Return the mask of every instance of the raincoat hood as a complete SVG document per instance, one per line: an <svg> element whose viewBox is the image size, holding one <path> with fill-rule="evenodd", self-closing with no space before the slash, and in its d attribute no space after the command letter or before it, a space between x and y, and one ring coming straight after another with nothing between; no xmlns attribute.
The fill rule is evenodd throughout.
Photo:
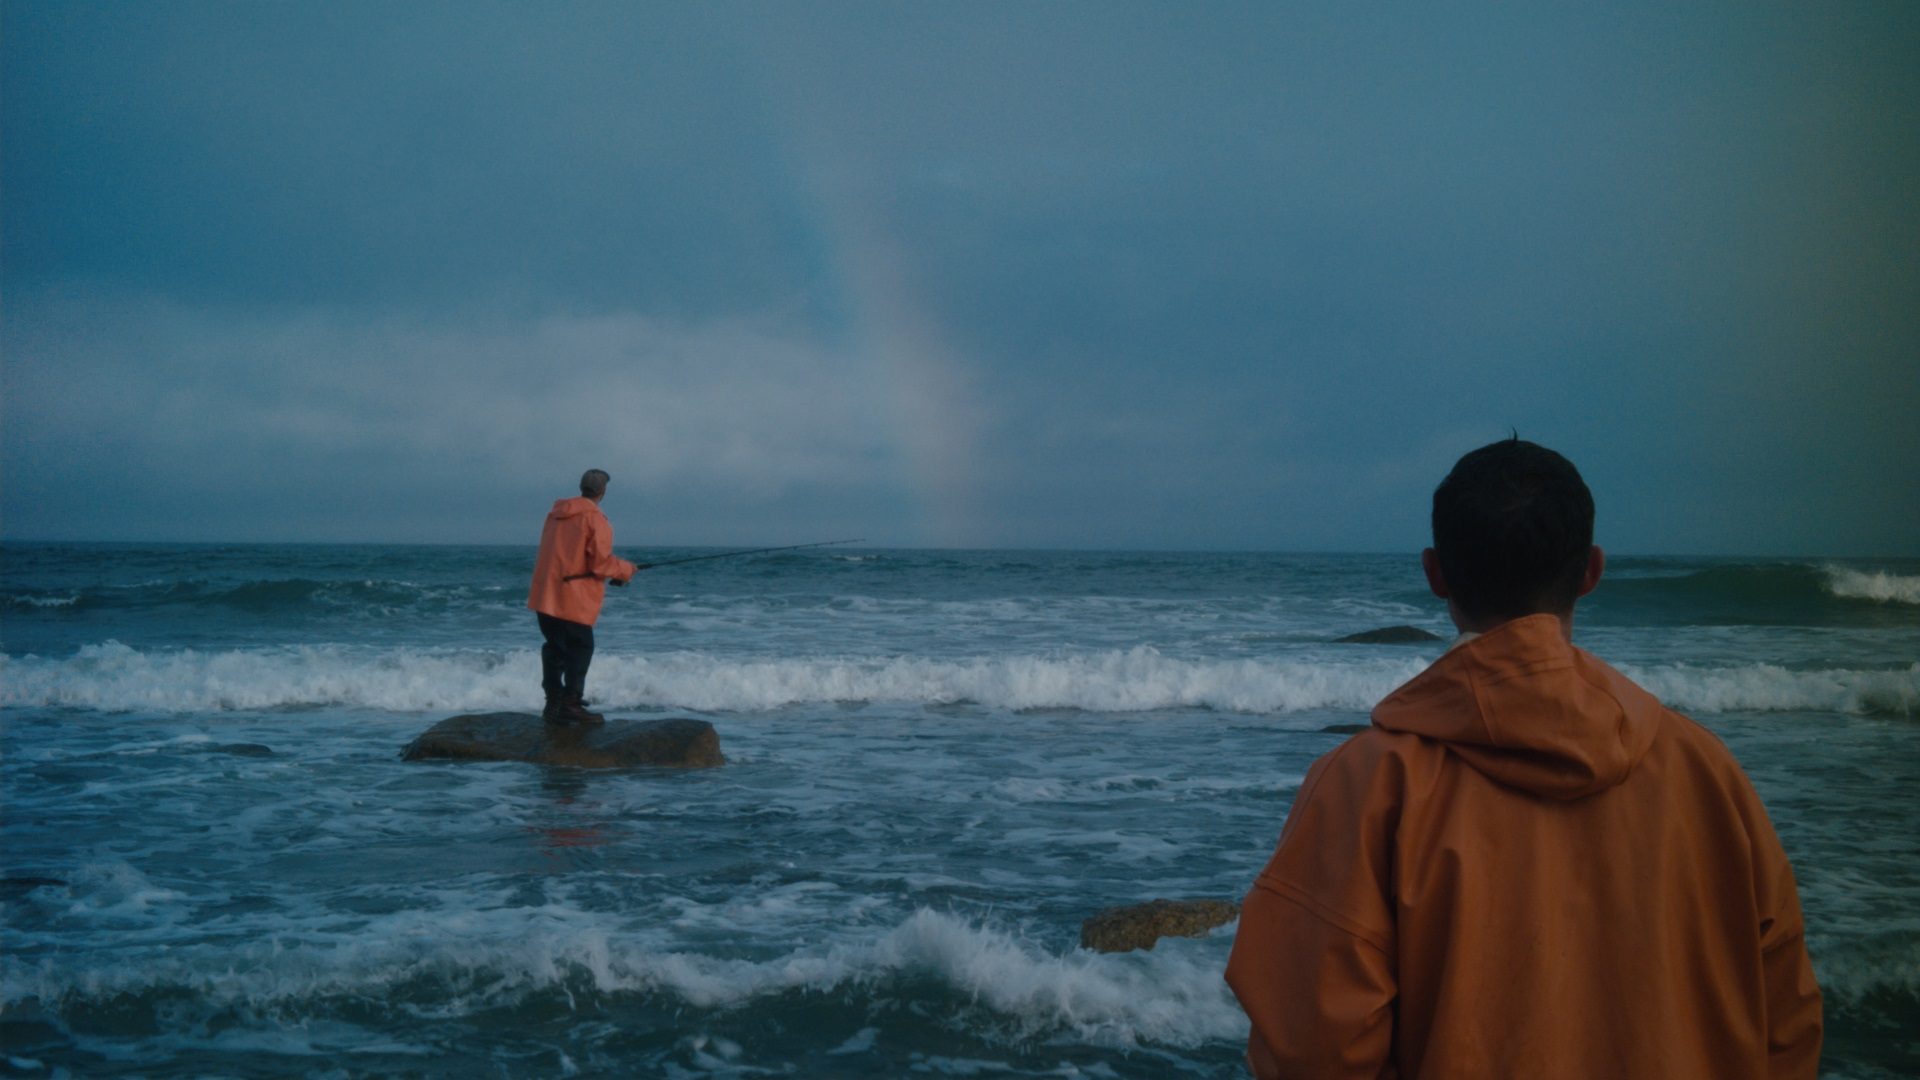
<svg viewBox="0 0 1920 1080"><path fill-rule="evenodd" d="M1377 705L1372 714L1374 726L1437 740L1476 771L1502 784L1548 798L1573 801L1623 783L1653 743L1663 709L1654 697L1564 638L1557 617L1545 613L1511 621L1459 645Z"/></svg>
<svg viewBox="0 0 1920 1080"><path fill-rule="evenodd" d="M1259 1078L1475 1080L1496 1076L1592 1080L1655 1076L1710 1080L1816 1080L1823 1018L1790 864L1751 784L1720 740L1566 640L1557 618L1543 614L1512 621L1456 646L1376 706L1372 725L1316 760L1298 789L1273 856L1244 900L1225 977L1250 1018L1249 1060Z"/></svg>

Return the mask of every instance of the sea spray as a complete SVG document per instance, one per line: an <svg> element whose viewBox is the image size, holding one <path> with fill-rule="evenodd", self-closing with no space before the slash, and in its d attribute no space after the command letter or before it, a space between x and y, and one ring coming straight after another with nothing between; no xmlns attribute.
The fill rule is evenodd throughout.
<svg viewBox="0 0 1920 1080"><path fill-rule="evenodd" d="M1840 566L1826 566L1825 571L1830 591L1838 597L1870 600L1879 602L1920 605L1920 575L1900 575L1882 571L1866 571Z"/></svg>

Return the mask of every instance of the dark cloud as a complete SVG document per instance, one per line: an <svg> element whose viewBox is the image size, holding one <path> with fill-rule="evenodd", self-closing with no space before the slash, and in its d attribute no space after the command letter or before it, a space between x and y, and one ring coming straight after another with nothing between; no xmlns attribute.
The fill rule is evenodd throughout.
<svg viewBox="0 0 1920 1080"><path fill-rule="evenodd" d="M700 19L657 17L627 6L483 5L219 5L23 5L11 9L6 88L9 168L7 262L22 286L81 278L225 303L449 304L473 299L611 304L639 294L659 306L701 310L792 289L790 254L778 245L781 190L762 164L768 153L737 63Z"/></svg>
<svg viewBox="0 0 1920 1080"><path fill-rule="evenodd" d="M1594 476L1619 547L1660 550L1914 551L1919 487L1920 225L1920 15L1900 4L1717 13L1652 5L1606 12L1387 13L1258 5L1191 11L1154 5L90 4L15 2L0 42L0 288L7 304L4 529L9 534L511 538L516 511L590 456L642 483L666 542L846 520L897 542L1376 548L1418 544L1426 492L1458 452L1512 428L1565 449ZM75 470L127 493L105 505L73 494ZM278 525L227 510L236 491Z"/></svg>

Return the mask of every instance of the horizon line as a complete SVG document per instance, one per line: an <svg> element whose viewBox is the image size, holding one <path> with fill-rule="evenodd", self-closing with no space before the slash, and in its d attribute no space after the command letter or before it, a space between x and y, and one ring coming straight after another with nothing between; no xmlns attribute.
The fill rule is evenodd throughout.
<svg viewBox="0 0 1920 1080"><path fill-rule="evenodd" d="M1424 547L1355 547L1351 548L1132 546L1026 545L955 546L875 543L842 548L848 551L877 551L979 553L1350 556L1417 556ZM386 547L535 549L537 542L337 540L178 539L133 539L0 537L0 546L42 545L47 546L298 547ZM1611 558L1638 559L1683 558L1794 561L1830 559L1911 561L1920 559L1920 553L1834 553L1677 550L1657 551L1624 551L1601 546ZM624 543L617 546L629 550L690 551L726 549L737 545L705 543Z"/></svg>

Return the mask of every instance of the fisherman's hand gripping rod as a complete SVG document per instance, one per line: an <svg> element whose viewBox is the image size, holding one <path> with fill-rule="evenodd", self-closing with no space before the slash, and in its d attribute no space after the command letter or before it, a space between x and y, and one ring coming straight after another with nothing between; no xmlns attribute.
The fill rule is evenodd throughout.
<svg viewBox="0 0 1920 1080"><path fill-rule="evenodd" d="M739 556L863 542L861 538L733 551L668 560L657 563L636 563L636 570L644 570L666 566ZM599 578L597 574L588 572L566 575L562 581L569 581L586 578ZM624 586L626 579L607 579L615 586Z"/></svg>

